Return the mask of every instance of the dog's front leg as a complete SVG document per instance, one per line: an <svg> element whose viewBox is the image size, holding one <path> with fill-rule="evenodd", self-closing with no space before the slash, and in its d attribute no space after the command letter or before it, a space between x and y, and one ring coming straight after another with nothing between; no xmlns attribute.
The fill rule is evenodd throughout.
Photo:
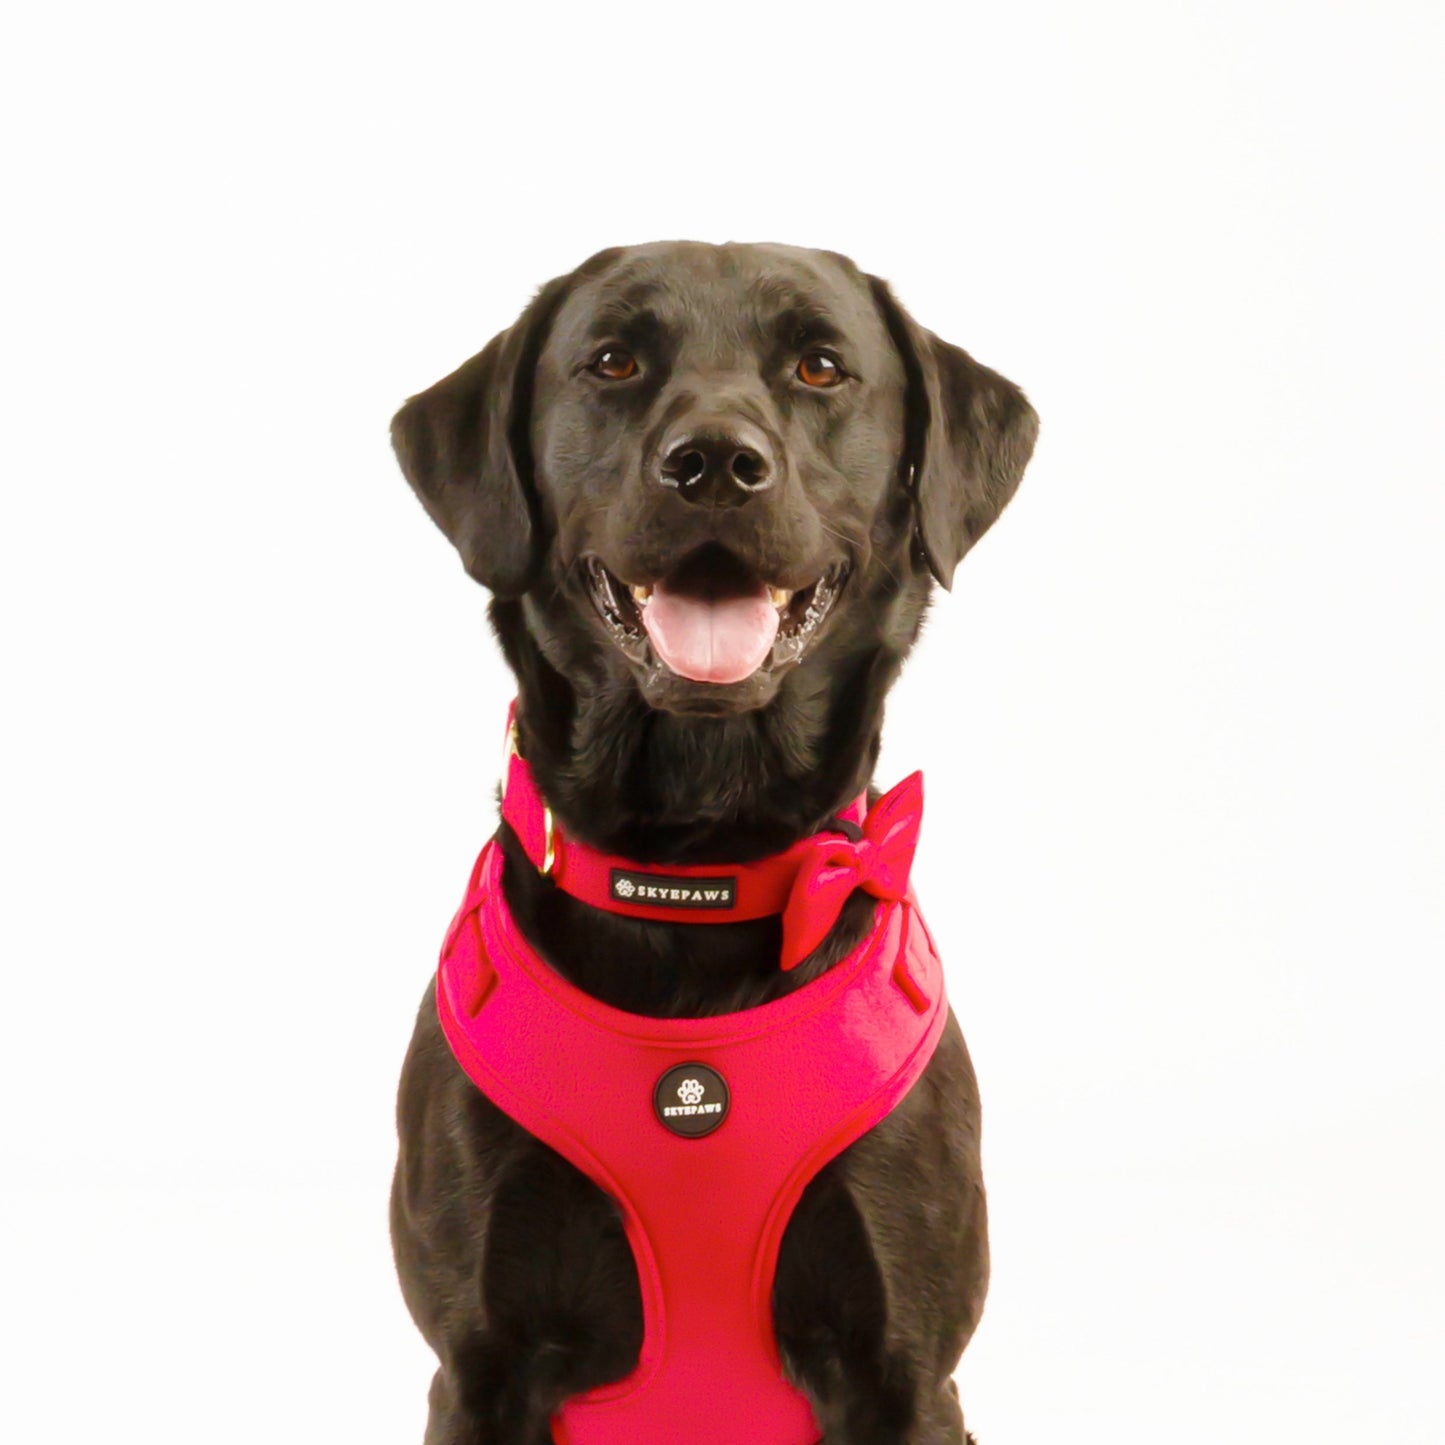
<svg viewBox="0 0 1445 1445"><path fill-rule="evenodd" d="M423 1445L551 1445L553 1438L547 1411L538 1407L527 1371L511 1369L500 1353L490 1350L484 1341L478 1340L458 1351L453 1363L437 1369L429 1394L429 1417Z"/></svg>
<svg viewBox="0 0 1445 1445"><path fill-rule="evenodd" d="M951 1380L945 1380L940 1386L911 1395L910 1407L904 1412L879 1411L877 1399L865 1399L846 1390L835 1391L825 1399L814 1399L815 1411L825 1431L817 1445L977 1445L974 1436L966 1431L955 1387Z"/></svg>
<svg viewBox="0 0 1445 1445"><path fill-rule="evenodd" d="M976 1084L958 1023L952 1016L922 1079L892 1113L819 1172L803 1193L782 1241L773 1295L776 1336L791 1377L809 1394L827 1445L964 1445L966 1433L951 1373L979 1321L988 1277L986 1211L979 1157L979 1114Z"/></svg>
<svg viewBox="0 0 1445 1445"><path fill-rule="evenodd" d="M775 1282L774 1301L777 1338L789 1375L808 1396L823 1434L819 1445L965 1445L966 1436L956 1388L949 1377L938 1378L937 1350L923 1331L907 1329L908 1310L888 1308L888 1281L848 1176L848 1159L823 1170L805 1192L790 1223Z"/></svg>
<svg viewBox="0 0 1445 1445"><path fill-rule="evenodd" d="M402 1075L398 1113L399 1157L392 1198L392 1236L400 1282L410 1312L441 1364L432 1384L426 1445L544 1445L551 1440L550 1417L566 1399L626 1375L636 1364L642 1336L642 1306L636 1268L617 1207L596 1185L495 1107L462 1073L442 1035L432 993L428 989Z"/></svg>
<svg viewBox="0 0 1445 1445"><path fill-rule="evenodd" d="M871 1402L865 1403L855 1398L845 1405L843 1395L835 1395L817 1411L825 1421L825 1432L817 1445L978 1445L975 1437L965 1429L956 1389L952 1380L945 1380L941 1385L914 1399L906 1421L881 1417Z"/></svg>

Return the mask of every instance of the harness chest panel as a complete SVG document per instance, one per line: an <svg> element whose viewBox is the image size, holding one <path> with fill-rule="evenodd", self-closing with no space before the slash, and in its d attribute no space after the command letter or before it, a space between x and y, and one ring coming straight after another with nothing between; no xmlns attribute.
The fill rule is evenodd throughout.
<svg viewBox="0 0 1445 1445"><path fill-rule="evenodd" d="M571 986L520 935L501 894L501 851L488 844L448 933L438 971L437 1002L442 1027L463 1070L498 1107L572 1163L617 1201L639 1273L645 1332L638 1365L628 1377L567 1401L552 1422L556 1445L814 1445L820 1434L808 1401L782 1374L772 1323L771 1293L782 1234L803 1190L821 1167L890 1112L923 1073L947 1019L940 962L912 898L879 904L869 937L826 974L779 1000L740 1013L701 1019L656 1019L615 1010Z"/></svg>

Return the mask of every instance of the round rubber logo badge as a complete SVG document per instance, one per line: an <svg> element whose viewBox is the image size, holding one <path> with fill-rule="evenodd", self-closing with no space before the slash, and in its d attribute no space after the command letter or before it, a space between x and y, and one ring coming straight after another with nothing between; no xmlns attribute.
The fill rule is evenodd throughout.
<svg viewBox="0 0 1445 1445"><path fill-rule="evenodd" d="M726 1117L729 1107L729 1093L726 1083L717 1071L704 1064L690 1063L671 1068L659 1079L654 1092L654 1108L660 1122L673 1133L682 1137L700 1138L716 1130Z"/></svg>

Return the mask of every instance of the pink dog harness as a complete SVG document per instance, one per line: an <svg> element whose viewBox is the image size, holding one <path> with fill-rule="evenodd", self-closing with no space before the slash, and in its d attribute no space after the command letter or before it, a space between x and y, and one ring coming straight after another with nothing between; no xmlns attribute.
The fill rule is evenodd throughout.
<svg viewBox="0 0 1445 1445"><path fill-rule="evenodd" d="M920 1077L945 1026L947 1008L939 959L906 882L923 801L920 776L915 774L869 810L859 837L818 835L760 864L650 868L559 839L524 762L512 756L503 810L535 864L550 863L562 887L569 867L575 893L612 910L682 921L724 922L782 912L787 961L797 963L825 936L847 896L860 885L879 899L873 929L841 962L788 996L740 1013L697 1019L656 1019L614 1010L568 983L523 939L502 896L502 854L493 842L483 849L443 946L436 993L441 1023L461 1067L495 1104L611 1194L620 1208L641 1282L645 1331L638 1365L628 1377L566 1401L552 1421L555 1445L738 1445L814 1445L820 1433L808 1400L783 1376L772 1324L771 1294L781 1239L797 1200L820 1168L890 1112Z"/></svg>

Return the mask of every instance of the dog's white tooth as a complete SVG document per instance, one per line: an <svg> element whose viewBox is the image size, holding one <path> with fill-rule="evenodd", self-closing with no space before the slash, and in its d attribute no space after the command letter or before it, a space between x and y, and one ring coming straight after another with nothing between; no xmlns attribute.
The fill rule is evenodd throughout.
<svg viewBox="0 0 1445 1445"><path fill-rule="evenodd" d="M642 585L633 585L630 590L634 601L640 605L645 605L650 599L652 591L651 587Z"/></svg>
<svg viewBox="0 0 1445 1445"><path fill-rule="evenodd" d="M769 591L771 600L774 606L780 609L785 608L790 602L794 593L790 590L779 587L771 587Z"/></svg>

